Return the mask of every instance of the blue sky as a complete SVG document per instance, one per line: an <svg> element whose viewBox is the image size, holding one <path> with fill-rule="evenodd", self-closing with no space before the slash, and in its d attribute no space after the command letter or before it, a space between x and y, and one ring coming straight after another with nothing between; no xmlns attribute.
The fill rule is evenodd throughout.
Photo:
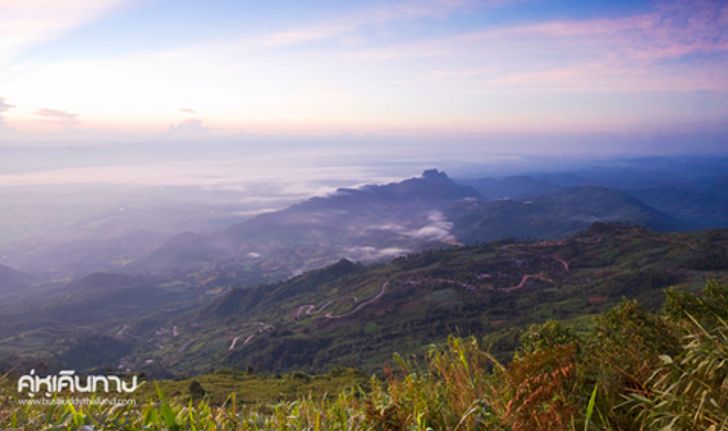
<svg viewBox="0 0 728 431"><path fill-rule="evenodd" d="M301 1L33 0L26 2L0 1L0 144L64 141L185 140L234 139L240 135L277 136L387 136L396 139L467 139L472 142L534 140L534 136L569 136L569 151L579 151L579 136L621 135L613 151L626 151L624 136L688 136L691 151L716 151L728 125L728 7L723 2L463 0L383 1Z"/></svg>
<svg viewBox="0 0 728 431"><path fill-rule="evenodd" d="M372 8L387 8L393 2L337 1L231 1L210 0L206 2L162 0L133 1L117 6L98 19L76 28L57 39L29 50L25 58L41 60L82 56L102 57L138 51L170 48L207 41L212 42L228 37L253 36L273 28L292 28L304 24L333 19L348 14L367 11ZM648 2L597 1L549 1L543 0L502 5L475 4L460 11L456 9L445 20L440 17L410 21L396 31L373 35L381 43L459 33L464 31L551 19L583 19L597 17L617 17L649 10Z"/></svg>

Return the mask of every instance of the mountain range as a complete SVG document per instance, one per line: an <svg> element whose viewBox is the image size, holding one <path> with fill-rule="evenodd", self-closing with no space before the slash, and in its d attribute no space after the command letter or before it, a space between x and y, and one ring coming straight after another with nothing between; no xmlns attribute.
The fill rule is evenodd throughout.
<svg viewBox="0 0 728 431"><path fill-rule="evenodd" d="M525 200L502 199L493 201L483 201L467 200L454 203L444 214L453 222L453 234L467 243L475 243L512 237L521 238L554 239L569 234L573 234L595 222L621 222L644 226L660 231L672 231L685 229L685 224L665 214L624 193L602 187L572 187L562 189Z"/></svg>
<svg viewBox="0 0 728 431"><path fill-rule="evenodd" d="M83 371L104 368L139 370L154 375L187 375L220 367L251 367L268 371L298 368L317 370L343 364L375 368L395 351L416 353L450 333L489 334L497 352L509 353L520 327L551 317L574 319L596 312L624 296L639 297L656 308L665 287L677 285L692 289L709 276L726 277L726 230L691 233L661 233L722 225L724 196L719 187L702 187L700 193L685 193L683 188L652 184L645 188L624 190L600 184L584 185L572 176L527 176L454 180L438 170L426 170L421 176L389 184L339 189L329 195L314 197L281 210L264 213L211 232L183 232L151 251L101 268L97 271L51 279L0 266L0 317L0 365L37 364L49 367L71 366ZM695 223L715 209L717 214Z"/></svg>
<svg viewBox="0 0 728 431"><path fill-rule="evenodd" d="M514 186L525 196L528 188L535 193L546 192L528 199L509 199L489 200L473 186L458 184L441 171L427 170L420 177L384 185L371 185L356 189L342 188L327 196L313 198L282 210L263 214L221 230L206 234L188 232L175 236L161 247L130 265L134 271L156 273L203 272L207 274L228 274L228 279L244 280L249 284L273 281L330 264L342 258L364 262L377 262L412 252L458 244L468 244L510 237L552 239L583 229L597 221L613 221L637 224L659 230L678 230L684 227L679 221L623 193L602 187L545 187L543 182L524 178L502 180L507 189ZM482 186L484 180L473 184ZM536 191L526 185L535 185Z"/></svg>
<svg viewBox="0 0 728 431"><path fill-rule="evenodd" d="M34 282L34 277L29 274L22 272L6 266L0 265L0 296L14 292Z"/></svg>
<svg viewBox="0 0 728 431"><path fill-rule="evenodd" d="M456 241L449 233L450 225L441 212L455 201L466 198L479 198L478 193L470 187L458 185L441 172L429 169L421 177L390 184L365 186L359 189L341 188L329 196L315 197L282 210L264 214L209 234L184 233L173 238L155 252L133 265L134 269L160 273L198 270L217 266L247 274L264 273L279 278L323 266L343 257L366 262L389 258L410 252Z"/></svg>

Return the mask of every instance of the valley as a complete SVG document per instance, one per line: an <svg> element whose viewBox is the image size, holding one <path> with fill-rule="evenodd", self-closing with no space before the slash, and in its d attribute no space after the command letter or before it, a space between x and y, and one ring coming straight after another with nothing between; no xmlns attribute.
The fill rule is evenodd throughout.
<svg viewBox="0 0 728 431"><path fill-rule="evenodd" d="M692 223L660 211L623 192L602 186L554 185L554 180L522 176L496 180L456 181L435 169L401 182L339 189L328 196L315 197L281 210L262 214L217 231L179 233L151 252L125 263L113 272L97 272L58 279L3 268L1 284L0 364L9 367L23 362L54 370L63 364L83 370L117 369L160 377L191 376L224 367L272 372L298 370L321 372L340 366L372 371L387 363L395 352L420 355L430 344L440 342L451 334L484 336L502 358L513 352L516 336L526 325L554 317L577 321L611 306L624 297L636 298L655 310L660 305L665 289L674 285L692 291L712 277L725 278L726 231L720 229L678 234Z"/></svg>
<svg viewBox="0 0 728 431"><path fill-rule="evenodd" d="M303 368L309 371L322 371L331 366L358 366L373 370L386 363L394 352L416 353L450 333L485 335L500 347L500 354L509 355L513 346L507 341L520 327L556 316L562 319L574 319L599 312L627 296L657 308L667 287L678 286L689 290L699 288L707 278L725 278L727 269L725 259L728 242L728 232L721 230L697 234L656 234L640 228L612 225L595 225L588 230L566 240L500 244L496 243L411 254L388 263L363 267L345 260L329 267L304 274L282 283L232 291L193 317L178 323L187 335L161 350L151 349L148 355L170 369L196 373L215 366L204 363L208 357L228 366L272 371ZM692 262L712 256L722 262L709 271L702 270ZM229 343L233 334L247 342ZM178 352L184 355L169 355L165 352Z"/></svg>
<svg viewBox="0 0 728 431"><path fill-rule="evenodd" d="M728 283L728 233L719 214L701 219L712 206L701 209L705 199L722 206L718 190L689 198L682 192L658 199L655 191L643 195L660 209L635 198L641 193L622 184L554 184L555 178L519 177L471 181L455 180L439 170L425 170L422 175L397 182L340 189L281 209L251 216L223 228L201 232L182 232L160 242L146 252L99 266L98 271L74 272L75 264L49 272L27 272L0 265L0 367L13 375L29 366L44 374L70 368L80 373L112 373L141 375L170 395L174 403L187 400L226 406L232 390L241 406L263 403L296 403L316 391L376 391L379 379L398 384L387 374L397 367L418 367L437 357L432 352L463 349L460 339L484 346L483 356L515 368L534 328L564 328L546 337L595 337L605 317L637 300L647 313L662 310L669 295L700 295L708 283ZM136 397L147 399L163 396L145 386ZM71 247L67 261L77 261Z"/></svg>

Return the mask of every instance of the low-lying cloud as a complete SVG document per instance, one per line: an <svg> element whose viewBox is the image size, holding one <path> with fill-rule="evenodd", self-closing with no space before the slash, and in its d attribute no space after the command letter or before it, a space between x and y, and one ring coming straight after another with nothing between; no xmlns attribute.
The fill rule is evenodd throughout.
<svg viewBox="0 0 728 431"><path fill-rule="evenodd" d="M354 261L369 262L403 255L408 253L412 250L398 247L390 247L380 248L369 246L348 247L346 250L349 259Z"/></svg>
<svg viewBox="0 0 728 431"><path fill-rule="evenodd" d="M456 241L454 236L450 232L453 226L442 213L438 211L433 211L427 218L428 224L418 229L407 232L406 234L414 238L425 240L447 242L452 242Z"/></svg>
<svg viewBox="0 0 728 431"><path fill-rule="evenodd" d="M388 231L407 237L425 241L438 241L448 243L456 243L457 239L450 232L453 226L452 222L448 221L442 212L438 211L433 211L427 215L424 225L416 228L408 227L394 223L387 223L369 227L368 229Z"/></svg>
<svg viewBox="0 0 728 431"><path fill-rule="evenodd" d="M63 110L48 108L42 108L38 110L33 113L44 121L49 122L66 127L72 126L76 124L78 116L78 114L71 113Z"/></svg>

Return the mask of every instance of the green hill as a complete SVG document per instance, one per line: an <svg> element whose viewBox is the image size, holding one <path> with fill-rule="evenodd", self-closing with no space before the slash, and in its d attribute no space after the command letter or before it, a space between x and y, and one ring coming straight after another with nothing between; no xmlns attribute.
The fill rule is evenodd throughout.
<svg viewBox="0 0 728 431"><path fill-rule="evenodd" d="M639 299L648 308L657 309L668 286L699 288L707 277L725 277L728 270L728 230L665 234L623 225L595 224L588 230L564 240L532 242L506 241L426 252L399 258L387 264L364 266L343 260L332 266L303 274L284 282L247 289L234 290L210 306L147 331L137 339L134 353L125 359L132 370L166 370L178 374L191 374L223 367L272 371L299 369L318 371L337 366L351 366L372 370L389 360L393 352L418 354L431 342L442 341L450 334L487 336L496 354L506 357L511 353L520 330L529 324L555 318L578 322L583 316L597 313L626 297ZM177 328L178 336L170 336L170 324Z"/></svg>
<svg viewBox="0 0 728 431"><path fill-rule="evenodd" d="M0 375L0 425L19 430L97 429L154 430L392 430L631 430L659 429L723 431L727 429L728 383L728 290L725 285L710 280L696 295L670 288L660 313L647 312L636 300L626 300L589 319L590 329L579 333L556 319L528 327L520 337L517 350L507 363L500 362L474 338L448 337L447 343L429 346L426 356L415 360L395 355L395 365L366 380L357 371L338 369L318 376L300 372L272 375L226 370L182 380L143 381L137 393L119 396L133 402L114 405L102 403L50 405L21 402L14 394L14 375Z"/></svg>

